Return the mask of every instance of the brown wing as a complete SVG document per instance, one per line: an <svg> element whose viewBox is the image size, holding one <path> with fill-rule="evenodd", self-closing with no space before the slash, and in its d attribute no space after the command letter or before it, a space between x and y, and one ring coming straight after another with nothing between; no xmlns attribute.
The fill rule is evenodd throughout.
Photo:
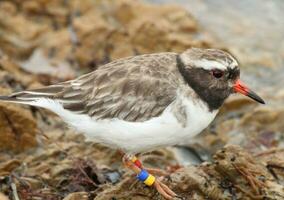
<svg viewBox="0 0 284 200"><path fill-rule="evenodd" d="M160 54L151 54L121 59L100 67L93 72L82 76L74 80L48 87L30 91L24 95L26 100L28 95L33 96L37 93L44 97L52 98L58 100L64 107L64 108L73 112L86 114L97 119L119 118L128 121L145 121L152 117L159 116L171 102L175 99L178 83L175 73L177 72L176 63L176 54L172 53L162 53ZM55 93L51 91L56 91Z"/></svg>
<svg viewBox="0 0 284 200"><path fill-rule="evenodd" d="M75 80L70 82L70 86L65 88L65 90L56 97L62 100L64 108L75 112L87 114L97 119L117 118L129 121L144 121L152 117L159 116L165 109L175 98L176 94L177 82L174 77L176 71L175 60L177 55L171 53L153 54L139 56L118 60L101 67L92 73L81 77Z"/></svg>

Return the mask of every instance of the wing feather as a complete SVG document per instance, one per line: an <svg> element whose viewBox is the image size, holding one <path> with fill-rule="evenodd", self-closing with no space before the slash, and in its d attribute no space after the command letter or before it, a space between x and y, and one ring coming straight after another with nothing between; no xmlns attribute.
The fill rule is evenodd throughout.
<svg viewBox="0 0 284 200"><path fill-rule="evenodd" d="M80 77L72 82L73 87L69 87L62 92L57 99L70 99L70 101L64 101L63 105L65 109L87 114L92 117L99 119L119 118L128 121L144 121L160 115L171 102L175 100L178 83L174 74L176 69L175 63L176 55L170 54L166 57L160 53L152 56L146 55L145 57L141 56L137 60L137 57L119 60L101 67L89 75L85 75L84 77ZM167 63L172 66L165 66L163 61L163 65L159 65L159 59L169 59ZM77 100L81 100L81 102L72 102L73 97Z"/></svg>

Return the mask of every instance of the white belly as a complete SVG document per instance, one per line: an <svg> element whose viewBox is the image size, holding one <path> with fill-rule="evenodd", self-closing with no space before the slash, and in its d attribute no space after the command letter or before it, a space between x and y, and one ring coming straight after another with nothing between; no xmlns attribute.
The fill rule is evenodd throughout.
<svg viewBox="0 0 284 200"><path fill-rule="evenodd" d="M210 124L217 114L218 111L208 112L208 109L203 102L194 102L190 99L184 97L181 102L186 109L187 120L184 127L176 118L172 112L171 109L175 102L168 106L160 116L144 122L129 122L117 119L96 120L88 116L73 113L65 109L58 103L51 100L43 99L38 100L33 104L35 105L50 109L59 115L66 122L74 127L79 131L85 134L89 139L93 139L112 148L120 149L126 152L135 153L147 151L158 148L177 144L185 142L199 133Z"/></svg>

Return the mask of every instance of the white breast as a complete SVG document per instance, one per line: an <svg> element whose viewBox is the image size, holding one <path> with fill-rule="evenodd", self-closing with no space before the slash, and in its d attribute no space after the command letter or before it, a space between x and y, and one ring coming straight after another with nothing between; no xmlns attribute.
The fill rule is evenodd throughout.
<svg viewBox="0 0 284 200"><path fill-rule="evenodd" d="M188 141L191 138L199 133L210 124L216 115L218 111L209 112L205 104L201 101L193 101L191 98L181 97L180 101L176 101L169 105L160 116L144 122L129 122L118 119L95 120L86 115L76 114L64 109L58 102L46 99L40 99L32 104L49 109L58 114L65 122L74 127L79 131L83 133L89 138L104 144L112 148L117 148L127 152L135 153L152 150L153 149L177 144ZM187 119L185 126L178 122L172 111L172 107L176 102L182 103L186 110Z"/></svg>

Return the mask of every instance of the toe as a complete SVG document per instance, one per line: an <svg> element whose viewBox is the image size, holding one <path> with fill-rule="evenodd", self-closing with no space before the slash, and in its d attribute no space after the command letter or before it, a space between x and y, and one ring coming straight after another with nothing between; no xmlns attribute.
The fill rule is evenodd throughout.
<svg viewBox="0 0 284 200"><path fill-rule="evenodd" d="M174 197L178 196L177 195L176 193L171 190L168 186L162 183L161 182L161 186L167 193L168 194Z"/></svg>
<svg viewBox="0 0 284 200"><path fill-rule="evenodd" d="M169 187L164 184L158 179L157 179L154 184L155 187L160 194L166 199L172 200L173 198L177 196Z"/></svg>
<svg viewBox="0 0 284 200"><path fill-rule="evenodd" d="M160 187L162 186L157 182L156 181L154 185L156 189L159 193L161 195L166 199L171 200L173 199L173 197L165 192L163 188L164 187Z"/></svg>

